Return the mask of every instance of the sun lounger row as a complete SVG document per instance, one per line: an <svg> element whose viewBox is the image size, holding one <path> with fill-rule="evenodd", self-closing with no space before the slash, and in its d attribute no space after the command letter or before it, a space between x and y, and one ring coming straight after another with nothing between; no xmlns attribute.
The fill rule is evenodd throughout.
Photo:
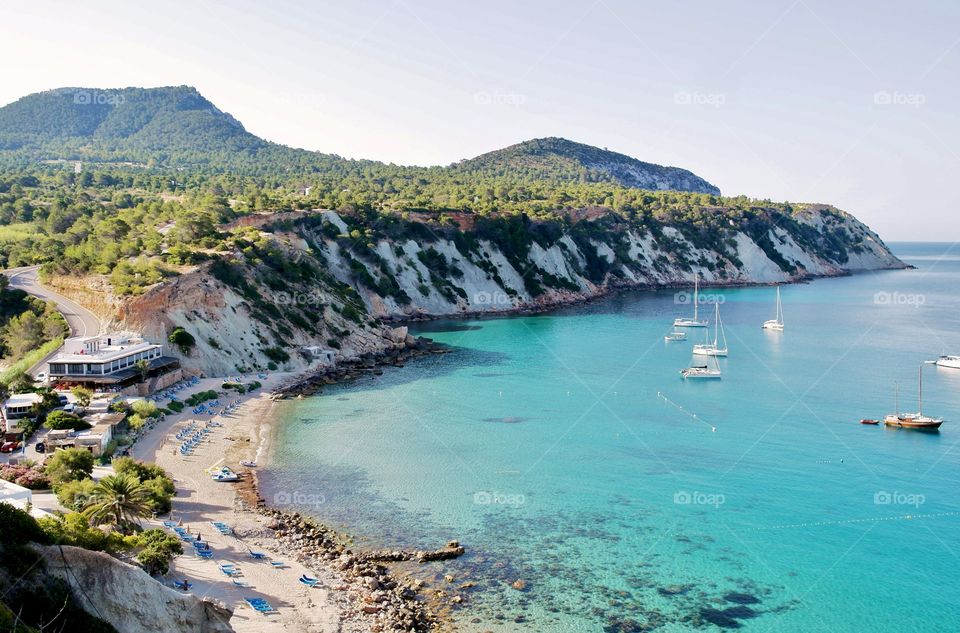
<svg viewBox="0 0 960 633"><path fill-rule="evenodd" d="M266 600L259 598L250 598L248 597L244 599L255 611L266 614L276 612L276 611Z"/></svg>

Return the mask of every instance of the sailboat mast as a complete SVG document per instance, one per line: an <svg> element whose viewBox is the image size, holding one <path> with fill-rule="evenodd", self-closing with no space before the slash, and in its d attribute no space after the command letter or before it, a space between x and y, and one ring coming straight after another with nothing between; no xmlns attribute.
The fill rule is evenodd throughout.
<svg viewBox="0 0 960 633"><path fill-rule="evenodd" d="M717 348L719 337L720 321L719 308L719 304L718 301L715 305L715 335L713 343L714 349L718 349Z"/></svg>
<svg viewBox="0 0 960 633"><path fill-rule="evenodd" d="M921 364L918 370L918 416L922 416L922 375L923 365Z"/></svg>
<svg viewBox="0 0 960 633"><path fill-rule="evenodd" d="M699 302L698 297L698 282L699 276L698 273L695 277L695 282L694 305L694 321L698 321L698 306Z"/></svg>

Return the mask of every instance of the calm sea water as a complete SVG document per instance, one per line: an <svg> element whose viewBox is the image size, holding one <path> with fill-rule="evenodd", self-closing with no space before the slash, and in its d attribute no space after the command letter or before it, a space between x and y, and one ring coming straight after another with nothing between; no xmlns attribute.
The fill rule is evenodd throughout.
<svg viewBox="0 0 960 633"><path fill-rule="evenodd" d="M894 382L901 383L901 409L916 410L918 365L943 353L960 353L960 249L941 244L897 244L893 249L916 270L881 272L782 287L786 332L764 332L759 325L774 312L773 288L707 289L708 298L719 300L730 349L720 382L684 382L677 372L691 363L691 343L664 343L673 318L690 310L671 291L632 293L544 316L428 323L421 330L454 350L283 405L283 421L266 491L356 535L364 544L433 548L454 537L469 547L466 558L424 571L477 582L459 615L463 630L572 632L741 628L747 631L960 631L960 449L960 370L925 367L924 411L947 418L939 435L860 425L859 418L881 416L894 408ZM508 586L519 578L528 584L523 592Z"/></svg>

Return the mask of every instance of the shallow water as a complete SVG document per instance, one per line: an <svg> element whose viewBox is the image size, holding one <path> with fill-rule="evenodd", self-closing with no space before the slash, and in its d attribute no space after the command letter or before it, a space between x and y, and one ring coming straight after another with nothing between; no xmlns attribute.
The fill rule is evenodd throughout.
<svg viewBox="0 0 960 633"><path fill-rule="evenodd" d="M924 411L948 419L939 435L860 425L859 418L881 416L894 408L894 380L901 383L901 409L915 410L918 363L946 352L960 353L960 250L944 245L899 244L894 250L917 270L870 273L782 288L786 331L774 334L759 327L775 310L772 288L717 290L731 355L721 361L722 381L684 382L677 372L691 363L691 344L663 342L673 317L690 309L674 302L674 292L637 292L542 316L423 324L422 333L453 347L453 354L423 358L282 406L283 421L264 491L357 535L364 544L433 548L454 537L468 547L467 557L425 571L477 581L459 615L463 630L629 631L634 621L666 632L740 627L747 631L954 631L960 629L960 603L952 593L960 578L960 468L956 443L960 436L960 371L926 366ZM519 578L528 584L523 592L508 585Z"/></svg>

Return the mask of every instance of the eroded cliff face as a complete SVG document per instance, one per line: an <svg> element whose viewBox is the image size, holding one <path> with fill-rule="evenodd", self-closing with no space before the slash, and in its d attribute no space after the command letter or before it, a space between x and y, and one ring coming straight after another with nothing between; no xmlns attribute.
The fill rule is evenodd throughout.
<svg viewBox="0 0 960 633"><path fill-rule="evenodd" d="M67 546L46 546L34 545L34 549L44 558L48 573L66 582L75 598L84 610L107 622L122 633L226 633L234 631L229 622L233 612L223 605L166 587L138 568L124 563L104 553Z"/></svg>
<svg viewBox="0 0 960 633"><path fill-rule="evenodd" d="M328 348L341 359L386 352L406 345L406 330L389 327L381 319L502 312L546 307L600 296L612 289L691 285L697 275L706 284L769 284L869 270L905 267L871 230L851 216L830 207L807 206L782 222L725 231L712 241L669 226L646 228L615 222L602 225L604 213L558 230L525 229L512 242L501 235L485 236L469 227L434 231L408 222L403 230L416 234L383 237L355 218L328 211L288 215L254 229L261 246L254 255L242 249L151 288L145 295L122 302L110 327L140 331L152 340L165 340L174 327L183 327L196 339L194 348L182 352L168 345L168 353L181 356L185 368L221 376L265 368L298 371L318 367L318 361L301 351L310 345Z"/></svg>
<svg viewBox="0 0 960 633"><path fill-rule="evenodd" d="M789 230L774 226L758 237L735 231L722 245L698 246L673 227L664 227L660 235L629 228L617 233L615 240L574 238L568 233L545 243L533 241L524 257L508 257L496 244L481 239L471 248L464 248L451 239L377 241L370 250L374 257L347 251L342 240L324 238L320 232L310 233L309 238L335 278L354 287L372 314L382 317L436 316L476 312L501 312L595 297L613 288L691 285L697 276L706 284L773 284L825 276L836 276L861 271L905 267L867 227L848 214L827 207L806 209L795 217L798 226L815 234L844 235L849 247L830 257L828 249L803 247ZM359 261L378 284L358 282L355 264ZM349 228L337 214L328 211L325 218L345 233ZM370 286L385 286L388 279L394 280L400 292L385 294Z"/></svg>

